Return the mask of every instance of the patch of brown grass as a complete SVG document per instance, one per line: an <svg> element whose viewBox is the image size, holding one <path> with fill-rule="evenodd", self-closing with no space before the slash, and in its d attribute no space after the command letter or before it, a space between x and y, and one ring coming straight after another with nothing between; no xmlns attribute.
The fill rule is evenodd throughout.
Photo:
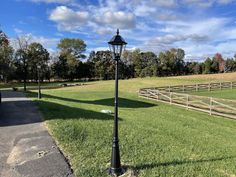
<svg viewBox="0 0 236 177"><path fill-rule="evenodd" d="M198 75L182 76L174 77L172 78L181 79L179 78L184 79L201 79L208 80L212 80L216 81L214 80L225 81L229 81L236 80L236 72L232 72L234 73L227 73L211 74L206 74Z"/></svg>

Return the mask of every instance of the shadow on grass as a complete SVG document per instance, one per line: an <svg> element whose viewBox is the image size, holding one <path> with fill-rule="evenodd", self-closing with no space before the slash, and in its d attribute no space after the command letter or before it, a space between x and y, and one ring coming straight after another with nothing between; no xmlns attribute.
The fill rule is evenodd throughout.
<svg viewBox="0 0 236 177"><path fill-rule="evenodd" d="M19 125L32 124L42 122L44 118L44 120L62 119L62 120L75 119L96 120L100 120L105 121L114 119L113 115L109 114L102 113L94 111L82 109L81 108L71 107L51 102L43 101L38 101L37 99L36 104L38 105L44 116L43 115L43 119L38 112L36 107L32 106L35 105L30 101L13 101L3 102L0 106L0 127L14 126ZM122 121L121 117L118 121Z"/></svg>
<svg viewBox="0 0 236 177"><path fill-rule="evenodd" d="M92 104L108 106L114 106L114 98L108 98L97 100L80 100L69 98L61 97L52 95L42 94L43 99L44 98L48 98L60 100L72 102L79 103ZM153 104L141 101L133 100L125 98L119 98L119 107L128 108L145 108L157 106L157 104ZM33 97L37 97L37 93L33 92L27 92Z"/></svg>
<svg viewBox="0 0 236 177"><path fill-rule="evenodd" d="M108 120L112 120L114 115L102 113L94 111L82 109L81 108L73 107L68 106L52 102L45 101L41 100L37 100L36 103L37 103L45 118L45 120L62 119L66 120L67 119L81 119ZM122 120L120 117L119 120Z"/></svg>
<svg viewBox="0 0 236 177"><path fill-rule="evenodd" d="M152 163L144 164L137 165L135 168L138 170L149 169L156 168L162 166L174 166L186 164L190 164L203 163L210 162L221 161L223 160L236 158L236 156L232 156L228 157L224 157L214 158L198 160L186 160L180 161L182 160L176 160L169 162Z"/></svg>
<svg viewBox="0 0 236 177"><path fill-rule="evenodd" d="M6 91L2 91L2 96L3 100L0 106L0 127L20 125L37 123L43 121L42 117L39 113L37 108L32 101L28 99L20 92ZM43 113L46 120L57 119L84 119L109 120L113 120L113 115L109 114L102 113L90 110L80 109L82 108L72 107L52 102L42 100L38 100L34 102L37 103ZM121 120L123 119L118 119Z"/></svg>

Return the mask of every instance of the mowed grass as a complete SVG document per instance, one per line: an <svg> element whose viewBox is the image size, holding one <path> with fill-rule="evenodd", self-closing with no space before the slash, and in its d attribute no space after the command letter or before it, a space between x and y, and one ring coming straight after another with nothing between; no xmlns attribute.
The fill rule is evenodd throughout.
<svg viewBox="0 0 236 177"><path fill-rule="evenodd" d="M189 110L175 106L139 98L137 92L138 88L154 86L207 82L208 78L199 79L192 77L152 78L125 80L120 81L119 131L121 158L122 163L138 171L139 177L177 176L181 177L188 176L210 176L214 177L221 176L236 176L236 121ZM113 111L114 81L102 81L100 82L91 82L89 85L59 89L49 90L43 90L43 99L39 101L35 99L45 118L48 127L51 133L70 160L76 176L79 177L103 177L108 176L106 170L110 163L111 153L113 122L113 115L99 113L103 109L108 109ZM221 80L219 75L214 80Z"/></svg>
<svg viewBox="0 0 236 177"><path fill-rule="evenodd" d="M192 94L202 96L213 97L218 98L229 99L236 100L236 89L234 88L233 89L229 89L217 90L211 91L195 92Z"/></svg>

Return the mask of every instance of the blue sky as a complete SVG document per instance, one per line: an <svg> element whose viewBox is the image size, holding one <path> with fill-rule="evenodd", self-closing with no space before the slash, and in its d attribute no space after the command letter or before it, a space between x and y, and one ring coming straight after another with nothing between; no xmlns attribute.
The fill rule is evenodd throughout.
<svg viewBox="0 0 236 177"><path fill-rule="evenodd" d="M218 52L222 53L224 57L232 57L236 52L236 0L97 0L16 0L3 0L0 6L0 27L12 40L20 35L31 35L32 41L40 42L51 52L55 52L57 43L61 38L70 37L83 39L87 45L87 54L92 50L108 50L107 41L114 35L116 28L120 28L121 34L128 43L127 49L141 48L141 50L159 52L173 47L184 48L186 55L186 59L203 59Z"/></svg>

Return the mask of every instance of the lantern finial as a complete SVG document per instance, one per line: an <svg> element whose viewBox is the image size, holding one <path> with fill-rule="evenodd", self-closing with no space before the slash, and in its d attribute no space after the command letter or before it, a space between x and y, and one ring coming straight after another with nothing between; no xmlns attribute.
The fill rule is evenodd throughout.
<svg viewBox="0 0 236 177"><path fill-rule="evenodd" d="M117 35L119 35L119 29L117 29Z"/></svg>

